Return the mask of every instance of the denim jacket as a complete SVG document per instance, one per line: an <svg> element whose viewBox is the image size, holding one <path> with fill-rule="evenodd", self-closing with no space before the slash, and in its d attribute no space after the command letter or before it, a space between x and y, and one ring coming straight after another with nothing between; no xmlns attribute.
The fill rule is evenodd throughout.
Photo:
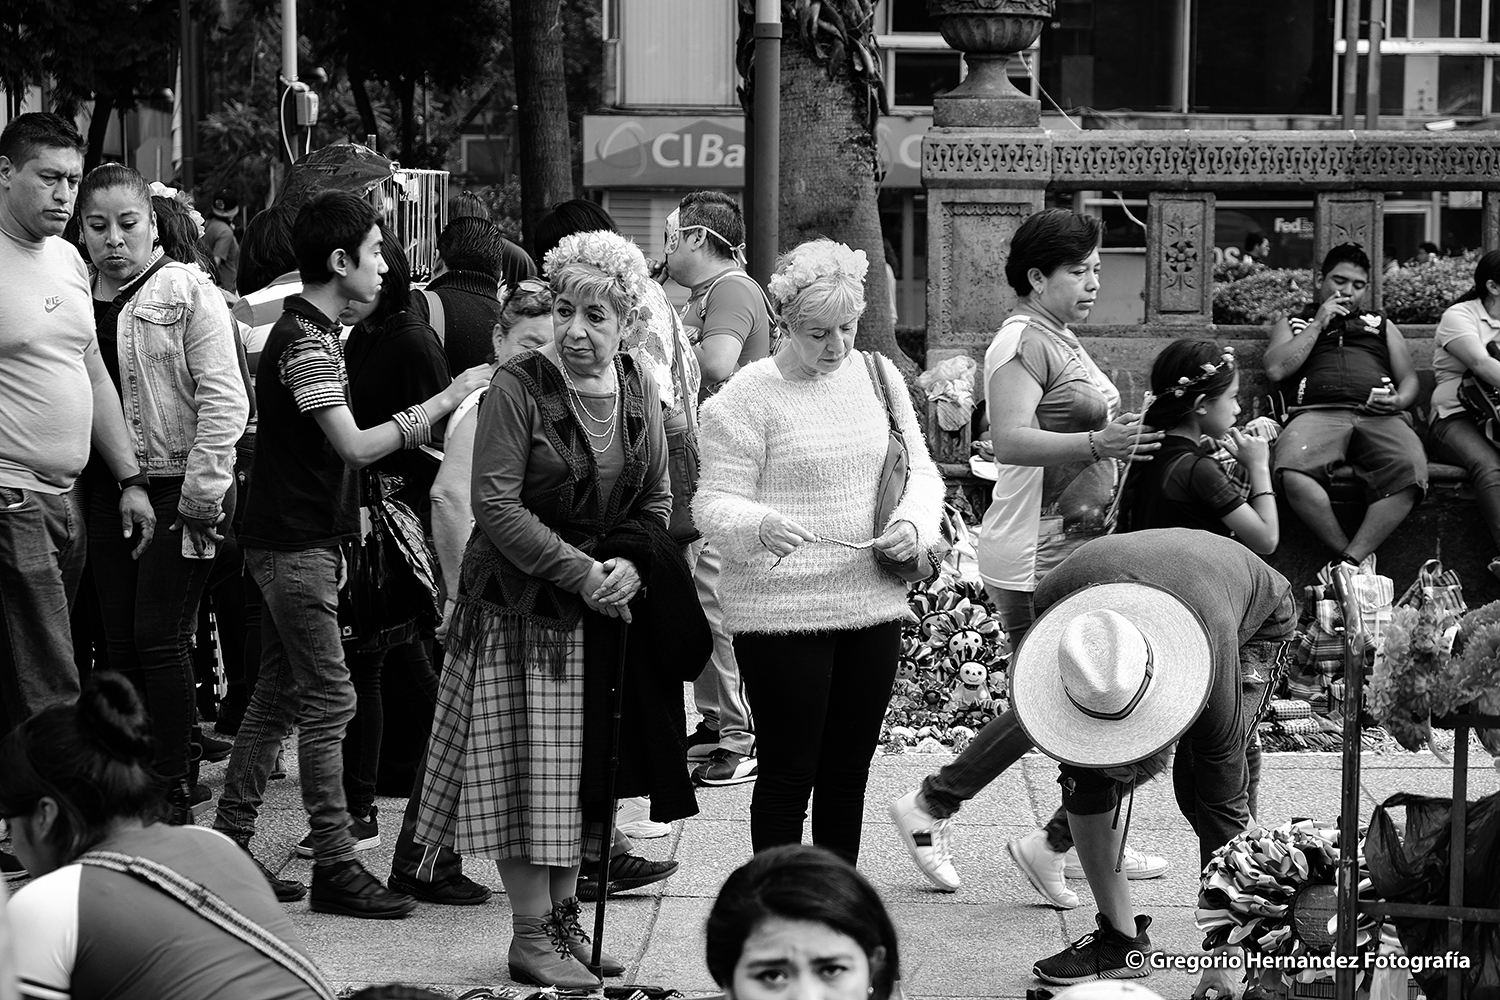
<svg viewBox="0 0 1500 1000"><path fill-rule="evenodd" d="M127 427L141 471L152 477L184 476L179 512L196 518L211 519L221 514L223 498L234 482L235 447L246 426L249 412L247 391L235 350L236 327L221 293L206 274L197 268L171 260L145 281L121 311L117 326L122 405Z"/></svg>

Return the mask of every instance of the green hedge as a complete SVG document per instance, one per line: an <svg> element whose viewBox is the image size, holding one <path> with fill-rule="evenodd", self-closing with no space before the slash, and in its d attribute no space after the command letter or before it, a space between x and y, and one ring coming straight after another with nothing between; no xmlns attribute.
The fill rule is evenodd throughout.
<svg viewBox="0 0 1500 1000"><path fill-rule="evenodd" d="M1472 251L1460 256L1435 258L1424 264L1407 265L1383 281L1383 305L1388 318L1399 324L1435 324L1445 309L1470 289L1479 252ZM1274 269L1256 267L1250 274L1215 283L1213 301L1214 323L1222 325L1264 325L1300 310L1313 301L1313 276L1310 270ZM1221 277L1230 278L1237 272L1227 271Z"/></svg>

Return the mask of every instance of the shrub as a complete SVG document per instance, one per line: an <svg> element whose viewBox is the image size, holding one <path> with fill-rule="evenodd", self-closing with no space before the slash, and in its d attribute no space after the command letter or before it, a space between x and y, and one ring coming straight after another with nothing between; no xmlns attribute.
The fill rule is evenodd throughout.
<svg viewBox="0 0 1500 1000"><path fill-rule="evenodd" d="M1313 301L1312 274L1306 270L1274 269L1259 269L1246 277L1215 285L1213 299L1213 320L1218 325L1265 325L1300 310Z"/></svg>
<svg viewBox="0 0 1500 1000"><path fill-rule="evenodd" d="M1404 265L1400 272L1384 280L1383 297L1386 315L1396 324L1436 324L1445 309L1471 289L1479 251L1475 250L1456 257L1436 257L1425 263Z"/></svg>

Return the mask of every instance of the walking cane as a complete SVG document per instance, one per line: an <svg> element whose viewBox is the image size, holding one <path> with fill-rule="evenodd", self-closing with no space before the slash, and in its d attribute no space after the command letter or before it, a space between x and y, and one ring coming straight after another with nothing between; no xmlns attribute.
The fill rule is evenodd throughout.
<svg viewBox="0 0 1500 1000"><path fill-rule="evenodd" d="M618 653L618 662L611 693L613 703L610 737L610 758L607 782L608 818L600 854L593 948L589 970L602 981L602 956L606 901L608 893L612 846L616 825L616 783L619 760L619 746L628 633L629 623L621 618Z"/></svg>

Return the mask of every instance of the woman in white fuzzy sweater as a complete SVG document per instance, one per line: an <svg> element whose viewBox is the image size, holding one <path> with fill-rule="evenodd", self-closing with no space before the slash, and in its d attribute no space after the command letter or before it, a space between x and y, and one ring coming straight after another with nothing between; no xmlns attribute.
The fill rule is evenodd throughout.
<svg viewBox="0 0 1500 1000"><path fill-rule="evenodd" d="M907 489L886 525L874 525L877 490L888 441L888 418L865 358L852 348L864 303L865 254L825 239L799 245L785 256L767 287L788 339L778 354L745 367L702 408L700 424L701 474L693 506L695 523L724 558L719 593L756 724L760 771L750 810L753 849L800 842L810 794L815 792L812 840L856 862L869 767L895 675L907 586L876 563L876 550L904 561L937 539L944 488L897 369L878 354L910 454Z"/></svg>

